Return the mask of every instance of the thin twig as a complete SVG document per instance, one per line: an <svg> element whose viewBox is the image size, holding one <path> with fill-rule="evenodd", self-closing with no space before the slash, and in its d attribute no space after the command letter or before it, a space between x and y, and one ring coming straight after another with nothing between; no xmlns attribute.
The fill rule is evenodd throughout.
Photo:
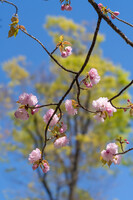
<svg viewBox="0 0 133 200"><path fill-rule="evenodd" d="M80 107L86 111L92 113L97 113L86 108L82 105L81 106L80 99L80 86L78 80L76 80L77 88L78 89L77 94L77 100Z"/></svg>
<svg viewBox="0 0 133 200"><path fill-rule="evenodd" d="M18 7L14 4L13 3L6 0L0 0L0 2L4 3L4 2L9 4L15 7L16 10L15 15L19 14L18 13Z"/></svg>
<svg viewBox="0 0 133 200"><path fill-rule="evenodd" d="M21 31L36 41L41 45L46 52L51 58L53 60L54 60L55 63L64 70L71 73L76 74L78 73L71 70L67 69L58 62L46 48L37 38L28 33L24 30L20 28Z"/></svg>
<svg viewBox="0 0 133 200"><path fill-rule="evenodd" d="M108 12L112 15L118 20L132 27L133 27L133 25L119 18L112 12L108 9L107 12Z"/></svg>
<svg viewBox="0 0 133 200"><path fill-rule="evenodd" d="M122 89L118 94L114 96L110 99L107 101L110 102L113 107L117 109L129 109L129 107L124 107L126 108L122 107L117 107L113 105L112 100L113 100L118 97L128 88L133 84L133 79L129 84Z"/></svg>
<svg viewBox="0 0 133 200"><path fill-rule="evenodd" d="M133 148L131 148L127 150L119 153L113 154L115 155L119 155L126 154L128 152L133 150Z"/></svg>
<svg viewBox="0 0 133 200"><path fill-rule="evenodd" d="M125 34L113 24L111 20L102 13L97 4L97 3L94 2L94 0L89 0L87 1L91 4L98 14L99 15L106 21L111 28L123 38L126 42L128 44L133 47L133 42L129 40Z"/></svg>

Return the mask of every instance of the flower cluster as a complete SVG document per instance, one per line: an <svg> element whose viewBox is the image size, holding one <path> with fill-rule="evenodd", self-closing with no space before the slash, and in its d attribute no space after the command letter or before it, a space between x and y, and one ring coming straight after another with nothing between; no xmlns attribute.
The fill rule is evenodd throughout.
<svg viewBox="0 0 133 200"><path fill-rule="evenodd" d="M40 166L43 172L46 173L50 170L50 168L48 162L46 160L42 160L41 157L41 153L40 149L36 148L36 149L32 151L29 155L29 159L28 157L29 162L33 164L32 169L35 170L36 169Z"/></svg>
<svg viewBox="0 0 133 200"><path fill-rule="evenodd" d="M61 55L64 59L65 58L71 55L72 53L72 47L71 46L67 46L67 48L66 46L62 52L61 51Z"/></svg>
<svg viewBox="0 0 133 200"><path fill-rule="evenodd" d="M107 8L102 5L104 4L99 3L98 6L99 8L103 13L104 14L108 17L107 13L108 15L108 11L111 15L111 18L114 19L115 19L115 16L118 16L120 13L118 11L114 11L114 12L109 9L107 9Z"/></svg>
<svg viewBox="0 0 133 200"><path fill-rule="evenodd" d="M28 109L30 107L33 107L33 109L31 108L31 113L32 115L37 112L38 112L39 108L37 107L40 106L36 104L38 103L37 97L32 94L23 93L23 95L22 93L19 97L19 100L16 102L21 104L21 105L18 110L14 113L15 117L20 119L23 120L28 120L29 116Z"/></svg>
<svg viewBox="0 0 133 200"><path fill-rule="evenodd" d="M114 155L118 153L118 145L117 145L114 143L110 143L106 146L106 150L103 150L101 153L101 160L103 164L107 164L106 163L110 166L113 162L116 166L116 164L120 164L121 160L121 155Z"/></svg>
<svg viewBox="0 0 133 200"><path fill-rule="evenodd" d="M44 122L48 123L48 122L52 116L54 112L54 110L53 109L49 109L43 117L44 121ZM59 120L58 116L55 114L52 119L49 125L52 126L54 126Z"/></svg>
<svg viewBox="0 0 133 200"><path fill-rule="evenodd" d="M72 10L72 6L71 8L70 4L63 4L61 7L62 12L63 11L66 10L67 11L71 11Z"/></svg>
<svg viewBox="0 0 133 200"><path fill-rule="evenodd" d="M87 74L86 78L85 79L84 78L82 82L84 83L87 88L92 88L93 85L97 84L100 80L100 76L98 74L97 70L94 68L92 68Z"/></svg>
<svg viewBox="0 0 133 200"><path fill-rule="evenodd" d="M96 114L94 117L98 122L105 122L103 121L107 118L107 114L109 117L113 116L113 112L116 112L117 111L111 104L108 100L108 98L102 97L101 97L98 99L93 101L92 104L92 105L95 109L97 113Z"/></svg>
<svg viewBox="0 0 133 200"><path fill-rule="evenodd" d="M75 109L79 106L78 105L74 100L67 100L65 101L65 105L66 111L67 111L69 115L73 115L77 114L77 109Z"/></svg>

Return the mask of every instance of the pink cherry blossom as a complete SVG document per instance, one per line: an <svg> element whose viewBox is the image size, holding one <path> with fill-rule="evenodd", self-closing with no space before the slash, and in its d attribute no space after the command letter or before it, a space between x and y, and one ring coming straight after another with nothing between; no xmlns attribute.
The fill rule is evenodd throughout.
<svg viewBox="0 0 133 200"><path fill-rule="evenodd" d="M70 56L72 53L72 47L71 46L67 46L66 48L65 46L65 51L67 52L67 56Z"/></svg>
<svg viewBox="0 0 133 200"><path fill-rule="evenodd" d="M29 94L25 93L24 93L20 95L19 98L19 103L21 103L23 105L27 105L28 104Z"/></svg>
<svg viewBox="0 0 133 200"><path fill-rule="evenodd" d="M39 110L38 106L40 105L35 105L36 108L35 108L31 110L31 114L33 115L39 111Z"/></svg>
<svg viewBox="0 0 133 200"><path fill-rule="evenodd" d="M100 80L100 76L98 74L97 70L94 68L93 68L88 72L90 79L92 85L97 84Z"/></svg>
<svg viewBox="0 0 133 200"><path fill-rule="evenodd" d="M103 119L101 119L101 121L105 121L103 120L104 118L105 120L106 116L104 113L107 113L109 117L113 116L113 112L114 112L118 111L109 103L111 102L108 102L108 98L102 97L98 98L100 99L95 100L92 102L92 106L94 107L96 111L101 111L101 114L97 113L95 117L97 119L99 119L98 122L99 120L100 122L99 116L100 117L103 118ZM104 115L104 117L103 117L103 113Z"/></svg>
<svg viewBox="0 0 133 200"><path fill-rule="evenodd" d="M50 119L54 112L54 110L53 109L49 109L43 117L44 121L44 122L48 123L49 119ZM59 120L58 116L55 114L52 119L50 123L50 126L54 126Z"/></svg>
<svg viewBox="0 0 133 200"><path fill-rule="evenodd" d="M103 6L100 2L98 5L99 9L102 9Z"/></svg>
<svg viewBox="0 0 133 200"><path fill-rule="evenodd" d="M59 148L67 145L69 142L68 138L66 136L62 136L64 137L61 137L55 140L54 144L55 148Z"/></svg>
<svg viewBox="0 0 133 200"><path fill-rule="evenodd" d="M111 17L112 19L115 19L115 16L117 16L120 14L118 11L113 12L114 15L111 15ZM116 15L114 16L114 15Z"/></svg>
<svg viewBox="0 0 133 200"><path fill-rule="evenodd" d="M33 170L36 170L38 168L38 164L34 164L32 167Z"/></svg>
<svg viewBox="0 0 133 200"><path fill-rule="evenodd" d="M70 5L66 5L65 8L65 10L70 11L72 10L72 7Z"/></svg>
<svg viewBox="0 0 133 200"><path fill-rule="evenodd" d="M64 11L65 9L65 5L64 3L61 7L61 10Z"/></svg>
<svg viewBox="0 0 133 200"><path fill-rule="evenodd" d="M28 120L29 116L28 112L23 108L21 109L19 108L14 114L16 118L18 118L22 120Z"/></svg>
<svg viewBox="0 0 133 200"><path fill-rule="evenodd" d="M41 160L41 153L40 149L36 148L36 149L32 151L29 155L28 161L29 159L30 163L33 163L39 160L40 158Z"/></svg>
<svg viewBox="0 0 133 200"><path fill-rule="evenodd" d="M62 125L59 131L60 133L64 133L67 129L67 125L63 123L62 124Z"/></svg>
<svg viewBox="0 0 133 200"><path fill-rule="evenodd" d="M20 95L19 98L19 103L21 103L23 105L35 106L38 102L37 97L32 94L30 94L24 93Z"/></svg>
<svg viewBox="0 0 133 200"><path fill-rule="evenodd" d="M120 155L116 155L113 160L113 162L115 165L119 165L121 161L122 156Z"/></svg>
<svg viewBox="0 0 133 200"><path fill-rule="evenodd" d="M67 100L65 101L65 105L66 111L67 111L69 115L73 115L77 114L77 109L74 108L72 104L72 100Z"/></svg>
<svg viewBox="0 0 133 200"><path fill-rule="evenodd" d="M68 55L66 51L62 51L61 54L62 57L64 58L68 57Z"/></svg>
<svg viewBox="0 0 133 200"><path fill-rule="evenodd" d="M44 168L41 170L45 173L47 173L50 169L49 165L45 162L43 165Z"/></svg>
<svg viewBox="0 0 133 200"><path fill-rule="evenodd" d="M121 155L113 155L118 153L118 145L117 145L114 143L110 143L106 146L106 150L103 150L101 153L101 155L103 159L104 160L108 162L110 161L114 163L115 164L120 164L121 160Z"/></svg>

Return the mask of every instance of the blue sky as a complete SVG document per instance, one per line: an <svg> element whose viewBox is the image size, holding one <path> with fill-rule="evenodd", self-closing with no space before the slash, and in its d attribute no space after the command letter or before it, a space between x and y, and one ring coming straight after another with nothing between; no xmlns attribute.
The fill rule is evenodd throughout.
<svg viewBox="0 0 133 200"><path fill-rule="evenodd" d="M19 9L19 17L20 23L26 27L27 31L35 36L51 51L54 47L51 39L43 28L44 22L45 24L46 16L50 15L54 16L58 16L62 15L74 20L77 24L85 20L92 23L96 23L97 15L87 0L76 0L72 0L72 4L73 10L70 12L61 11L60 6L59 0L50 0L46 1L40 0L14 0ZM19 55L23 55L27 57L28 62L32 62L35 68L32 70L36 69L36 66L48 61L48 57L44 51L36 42L29 38L21 32L20 32L16 38L7 38L9 28L10 20L12 16L15 11L14 7L11 6L4 3L0 3L0 26L1 24L0 33L0 65L4 62L10 59ZM109 60L113 61L114 64L120 64L125 70L130 71L130 78L133 79L133 48L126 44L124 40L117 34L103 21L101 25L100 32L105 35L105 42L102 43L101 47L103 51L103 56ZM132 190L133 178L130 174L129 170L124 167L117 167L121 169L120 170L119 174L115 180L113 188L108 189L107 192L108 200L113 200L118 199L123 200L127 199L127 192L128 194L128 200L132 199ZM132 10L133 6L133 0L124 1L112 0L109 1L105 0L101 0L96 3L101 3L106 6L107 5L112 11L118 10L120 13L120 18L125 20L131 23L133 22L133 14ZM112 20L125 34L129 39L133 40L133 28L130 27L116 20ZM1 187L2 189L8 186L11 182L7 180L7 183L5 180L8 177L4 173L5 163L1 170L3 173L0 174L0 180L4 178L4 181ZM7 83L7 78L0 67L0 83ZM0 200L4 200L5 197L1 196ZM133 147L133 143L131 140L132 145ZM131 92L133 94L132 89Z"/></svg>

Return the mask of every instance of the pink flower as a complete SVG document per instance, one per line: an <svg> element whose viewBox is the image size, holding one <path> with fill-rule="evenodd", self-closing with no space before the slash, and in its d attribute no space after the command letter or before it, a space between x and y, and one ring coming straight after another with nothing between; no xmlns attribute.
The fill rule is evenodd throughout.
<svg viewBox="0 0 133 200"><path fill-rule="evenodd" d="M34 164L32 167L33 170L36 170L38 168L38 164Z"/></svg>
<svg viewBox="0 0 133 200"><path fill-rule="evenodd" d="M115 19L115 16L117 16L120 14L118 11L113 12L114 15L111 15L111 17L112 19ZM114 16L114 15L116 15Z"/></svg>
<svg viewBox="0 0 133 200"><path fill-rule="evenodd" d="M113 155L118 153L118 145L117 145L114 143L110 143L106 146L106 150L103 150L101 153L101 155L103 159L104 160L108 162L110 161L114 163L115 164L120 164L121 160L121 156L119 155Z"/></svg>
<svg viewBox="0 0 133 200"><path fill-rule="evenodd" d="M104 121L106 118L106 114L103 112L104 113L101 112L97 113L94 117L95 120L96 118L97 122L100 122L98 123L103 122L104 122Z"/></svg>
<svg viewBox="0 0 133 200"><path fill-rule="evenodd" d="M36 108L35 108L31 110L31 114L33 115L39 111L39 110L38 106L40 105L35 105Z"/></svg>
<svg viewBox="0 0 133 200"><path fill-rule="evenodd" d="M36 148L36 149L32 151L29 155L29 158L28 159L30 163L33 163L39 160L40 158L41 160L41 153L40 149Z"/></svg>
<svg viewBox="0 0 133 200"><path fill-rule="evenodd" d="M54 112L54 110L53 109L49 109L43 117L44 121L44 122L48 123L49 119L50 119ZM50 126L54 126L58 121L59 119L57 115L55 114L52 119L50 123Z"/></svg>
<svg viewBox="0 0 133 200"><path fill-rule="evenodd" d="M61 7L61 10L64 11L65 9L65 5L64 3Z"/></svg>
<svg viewBox="0 0 133 200"><path fill-rule="evenodd" d="M97 119L100 117L103 118L102 120L101 118L101 121L105 121L103 119L107 118L106 117L106 115L107 113L109 117L113 116L113 112L114 112L118 111L109 103L111 102L108 102L108 98L102 97L101 96L98 100L94 100L92 103L93 107L97 110L95 111L101 111L101 114L97 113L95 117ZM100 120L100 119L98 120L99 122Z"/></svg>
<svg viewBox="0 0 133 200"><path fill-rule="evenodd" d="M64 58L68 57L68 55L66 51L62 51L61 56Z"/></svg>
<svg viewBox="0 0 133 200"><path fill-rule="evenodd" d="M21 103L23 105L27 105L28 103L29 94L25 93L24 93L20 95L19 98L19 103Z"/></svg>
<svg viewBox="0 0 133 200"><path fill-rule="evenodd" d="M115 165L119 165L121 161L122 156L120 155L116 155L113 160L113 162Z"/></svg>
<svg viewBox="0 0 133 200"><path fill-rule="evenodd" d="M65 10L70 11L72 10L72 7L70 5L66 5L65 8Z"/></svg>
<svg viewBox="0 0 133 200"><path fill-rule="evenodd" d="M69 143L69 141L66 136L62 136L64 137L61 137L55 140L54 145L55 148L59 148L65 146Z"/></svg>
<svg viewBox="0 0 133 200"><path fill-rule="evenodd" d="M98 74L97 70L94 68L93 68L88 72L90 79L92 85L97 84L100 80L100 76Z"/></svg>
<svg viewBox="0 0 133 200"><path fill-rule="evenodd" d="M65 101L65 105L66 111L67 111L69 115L73 115L77 114L77 109L74 109L73 105L72 104L72 100L67 100Z"/></svg>
<svg viewBox="0 0 133 200"><path fill-rule="evenodd" d="M63 123L62 124L62 125L59 131L60 133L64 133L67 129L67 125Z"/></svg>
<svg viewBox="0 0 133 200"><path fill-rule="evenodd" d="M102 9L103 5L100 3L99 2L98 6L100 10Z"/></svg>
<svg viewBox="0 0 133 200"><path fill-rule="evenodd" d="M47 173L50 169L49 165L45 162L43 165L44 168L41 170L45 173Z"/></svg>
<svg viewBox="0 0 133 200"><path fill-rule="evenodd" d="M35 106L38 102L37 97L32 94L30 94L24 93L20 95L19 98L19 103L21 103L23 105Z"/></svg>
<svg viewBox="0 0 133 200"><path fill-rule="evenodd" d="M72 47L71 46L67 46L66 48L65 46L65 51L67 52L67 56L70 56L72 53Z"/></svg>
<svg viewBox="0 0 133 200"><path fill-rule="evenodd" d="M14 114L16 118L18 118L22 120L28 120L29 116L28 112L23 108L24 109L20 109L20 107Z"/></svg>

